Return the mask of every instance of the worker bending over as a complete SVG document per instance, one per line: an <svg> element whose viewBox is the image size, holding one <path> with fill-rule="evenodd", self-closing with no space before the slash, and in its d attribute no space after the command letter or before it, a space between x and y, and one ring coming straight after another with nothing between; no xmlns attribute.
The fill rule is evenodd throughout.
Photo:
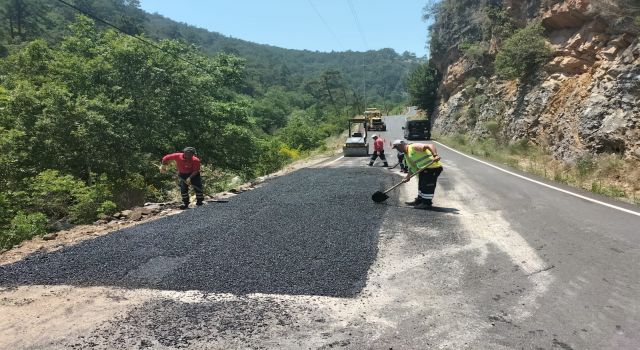
<svg viewBox="0 0 640 350"><path fill-rule="evenodd" d="M189 185L194 188L196 195L196 205L199 206L203 205L204 196L202 188L202 180L200 174L200 159L194 155L197 153L194 147L186 147L181 154L180 152L165 155L162 160L162 165L160 169L161 173L166 173L167 169L166 164L170 161L175 161L179 173L178 175L181 180L180 183L180 188L183 205L180 206L180 209L188 209L190 200L189 197Z"/></svg>
<svg viewBox="0 0 640 350"><path fill-rule="evenodd" d="M393 148L405 154L404 160L409 170L409 172L403 181L407 183L410 179L411 175L426 167L427 168L418 174L418 196L414 201L405 203L413 206L417 209L431 209L438 177L443 170L436 148L433 144L419 144L421 143L408 144L401 140L395 140L392 144Z"/></svg>
<svg viewBox="0 0 640 350"><path fill-rule="evenodd" d="M404 152L396 148L397 152L398 165L400 166L400 171L403 173L408 173L408 168L404 160L405 156Z"/></svg>

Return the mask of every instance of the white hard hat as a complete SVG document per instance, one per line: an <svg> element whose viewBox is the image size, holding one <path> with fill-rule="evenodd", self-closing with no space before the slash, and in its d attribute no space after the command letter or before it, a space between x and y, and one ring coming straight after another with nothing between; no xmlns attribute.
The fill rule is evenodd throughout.
<svg viewBox="0 0 640 350"><path fill-rule="evenodd" d="M376 134L373 134L372 137L374 139L380 137Z"/></svg>
<svg viewBox="0 0 640 350"><path fill-rule="evenodd" d="M392 142L392 147L398 146L399 145L404 144L404 140L397 139Z"/></svg>

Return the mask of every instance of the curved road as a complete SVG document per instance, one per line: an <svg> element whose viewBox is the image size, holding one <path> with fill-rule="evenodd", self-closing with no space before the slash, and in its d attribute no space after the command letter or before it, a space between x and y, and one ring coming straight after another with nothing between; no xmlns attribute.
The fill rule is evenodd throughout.
<svg viewBox="0 0 640 350"><path fill-rule="evenodd" d="M640 349L640 216L638 208L580 191L580 198L559 190L577 191L536 178L534 183L436 144L446 167L438 182L434 211L419 211L402 204L416 195L415 181L401 187L383 204L372 203L370 195L402 179L397 170L366 166L369 159L336 157L275 179L224 204L216 203L124 230L48 254L37 254L10 265L0 266L0 349L71 348L154 348L233 349L238 348L299 349L372 348L419 349L432 348L473 349ZM401 136L404 116L385 117L389 131L381 134L388 142ZM396 164L395 152L388 150L389 164Z"/></svg>

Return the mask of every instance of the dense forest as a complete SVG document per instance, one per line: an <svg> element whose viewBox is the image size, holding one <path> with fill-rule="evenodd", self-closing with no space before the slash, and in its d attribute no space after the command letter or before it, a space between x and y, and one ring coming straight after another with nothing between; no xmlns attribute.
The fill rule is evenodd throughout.
<svg viewBox="0 0 640 350"><path fill-rule="evenodd" d="M323 82L321 75L326 72L339 72L341 81L350 91L349 97L361 110L363 101L363 88L366 88L367 103L389 108L405 101L404 81L407 73L421 61L413 54L405 51L401 56L391 49L374 50L365 52L334 52L328 53L303 50L293 50L252 43L174 21L157 14L149 14L141 10L137 0L72 0L66 2L89 14L93 14L130 34L142 35L155 40L173 39L197 46L200 52L211 55L223 52L245 58L246 64L244 72L246 80L242 93L252 96L262 96L270 87L277 86L290 90L303 88L314 89L308 86ZM51 42L56 42L69 33L67 24L73 21L78 12L58 1L30 0L3 0L8 3L1 10L6 18L0 25L0 50L5 52L12 43L27 41L39 38ZM109 26L99 22L98 27L105 28Z"/></svg>
<svg viewBox="0 0 640 350"><path fill-rule="evenodd" d="M233 39L143 12L135 0L81 0L71 1L3 0L0 9L0 250L27 238L51 230L56 222L89 223L104 215L147 201L164 201L175 186L169 176L159 174L157 166L162 155L188 146L195 146L205 166L203 172L210 188L215 190L232 177L247 179L272 172L304 153L322 146L325 138L343 131L346 118L363 110L365 102L389 110L405 102L404 85L407 73L420 63L410 52L400 55L389 49L365 52L326 53L290 50ZM363 93L363 72L366 72L366 97Z"/></svg>

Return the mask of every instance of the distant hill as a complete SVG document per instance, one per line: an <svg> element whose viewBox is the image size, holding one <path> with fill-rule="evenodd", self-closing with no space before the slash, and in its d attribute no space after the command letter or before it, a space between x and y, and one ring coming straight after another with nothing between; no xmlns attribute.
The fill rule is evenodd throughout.
<svg viewBox="0 0 640 350"><path fill-rule="evenodd" d="M304 82L307 78L316 76L327 70L336 70L341 72L344 79L355 91L362 91L363 81L363 63L369 99L390 99L396 102L402 101L404 94L404 77L419 61L414 54L406 52L401 55L390 49L385 49L363 52L325 52L285 49L273 46L258 44L230 37L186 24L177 22L157 14L146 14L145 33L154 39L180 39L198 45L207 53L225 52L238 55L247 59L249 71L254 81L259 83L258 88L265 88L271 85L285 85L291 88Z"/></svg>
<svg viewBox="0 0 640 350"><path fill-rule="evenodd" d="M154 39L177 39L196 45L209 54L223 52L237 55L246 59L248 83L245 93L253 96L263 94L270 86L281 86L288 90L301 89L310 81L318 78L324 71L339 72L344 82L354 94L362 94L365 77L367 98L370 104L381 103L398 103L404 100L404 81L406 74L420 62L413 54L406 52L400 55L390 48L365 52L317 52L305 50L294 50L259 44L228 37L221 34L174 21L158 14L150 14L140 9L138 0L66 0L80 9L112 23L132 34L143 34ZM6 19L0 23L0 39L5 51L14 44L38 38L56 41L65 33L67 27L75 18L77 11L57 1L33 0L5 0L5 5L0 5L0 10ZM365 73L363 77L363 64Z"/></svg>

